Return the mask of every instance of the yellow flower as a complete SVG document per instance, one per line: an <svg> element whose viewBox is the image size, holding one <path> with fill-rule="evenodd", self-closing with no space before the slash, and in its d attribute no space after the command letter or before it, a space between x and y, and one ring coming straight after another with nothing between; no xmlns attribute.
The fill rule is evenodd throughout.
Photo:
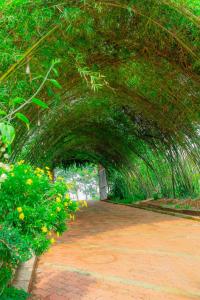
<svg viewBox="0 0 200 300"><path fill-rule="evenodd" d="M53 177L51 172L49 171L47 171L47 174L50 180L53 180Z"/></svg>
<svg viewBox="0 0 200 300"><path fill-rule="evenodd" d="M85 200L81 200L80 203L82 207L87 207L88 206L86 201Z"/></svg>
<svg viewBox="0 0 200 300"><path fill-rule="evenodd" d="M57 197L56 200L57 203L60 203L61 202L61 198L59 197Z"/></svg>
<svg viewBox="0 0 200 300"><path fill-rule="evenodd" d="M44 170L40 168L37 167L34 172L39 178L40 176L41 178L42 174L44 174Z"/></svg>
<svg viewBox="0 0 200 300"><path fill-rule="evenodd" d="M24 162L24 160L20 160L18 163L18 165L22 165Z"/></svg>
<svg viewBox="0 0 200 300"><path fill-rule="evenodd" d="M50 241L52 244L55 243L55 239L53 238L51 239L50 240Z"/></svg>
<svg viewBox="0 0 200 300"><path fill-rule="evenodd" d="M47 165L45 168L46 170L50 170L50 169Z"/></svg>
<svg viewBox="0 0 200 300"><path fill-rule="evenodd" d="M22 208L20 207L18 207L17 210L20 214L22 212Z"/></svg>
<svg viewBox="0 0 200 300"><path fill-rule="evenodd" d="M19 219L22 220L24 220L24 213L20 213L19 215Z"/></svg>
<svg viewBox="0 0 200 300"><path fill-rule="evenodd" d="M64 206L68 206L68 202L64 202Z"/></svg>
<svg viewBox="0 0 200 300"><path fill-rule="evenodd" d="M69 194L67 194L66 193L65 198L69 200L70 198Z"/></svg>
<svg viewBox="0 0 200 300"><path fill-rule="evenodd" d="M47 233L48 231L47 227L45 226L44 226L41 228L42 232Z"/></svg>
<svg viewBox="0 0 200 300"><path fill-rule="evenodd" d="M49 236L52 236L52 234L50 230L48 233Z"/></svg>
<svg viewBox="0 0 200 300"><path fill-rule="evenodd" d="M57 212L60 212L62 210L60 209L62 208L58 207L56 208Z"/></svg>
<svg viewBox="0 0 200 300"><path fill-rule="evenodd" d="M27 179L26 184L28 185L32 185L33 182L32 179Z"/></svg>
<svg viewBox="0 0 200 300"><path fill-rule="evenodd" d="M70 220L74 220L73 221L75 220L75 216L71 214L70 215Z"/></svg>

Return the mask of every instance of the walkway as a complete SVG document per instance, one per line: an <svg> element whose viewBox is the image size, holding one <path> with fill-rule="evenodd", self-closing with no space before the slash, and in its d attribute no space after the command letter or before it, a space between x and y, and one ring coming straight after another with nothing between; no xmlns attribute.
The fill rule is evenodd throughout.
<svg viewBox="0 0 200 300"><path fill-rule="evenodd" d="M64 234L51 249L48 253L44 254L39 260L32 289L33 299L42 300L139 300L169 300L200 299L200 223L188 220L129 207L115 205L102 202L91 203L91 204L80 212L76 221L71 227L70 231Z"/></svg>

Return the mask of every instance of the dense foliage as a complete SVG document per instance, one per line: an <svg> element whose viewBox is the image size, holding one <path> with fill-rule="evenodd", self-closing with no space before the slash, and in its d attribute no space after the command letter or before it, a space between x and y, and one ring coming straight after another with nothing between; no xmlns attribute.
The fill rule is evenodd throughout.
<svg viewBox="0 0 200 300"><path fill-rule="evenodd" d="M168 164L168 161L163 158L163 164L160 164L160 159L153 161L153 167L149 168L142 160L136 161L133 172L128 174L113 170L110 176L110 185L109 198L116 200L117 199L123 200L129 203L151 198L155 199L164 198L179 198L183 199L186 198L199 199L200 193L200 173L198 169L191 160L179 158L178 164L173 163ZM150 157L151 160L156 158Z"/></svg>
<svg viewBox="0 0 200 300"><path fill-rule="evenodd" d="M35 163L50 164L54 166L61 162L68 165L72 161L89 161L103 164L107 169L112 186L116 178L121 178L123 197L142 198L158 193L163 195L180 197L188 195L196 197L198 193L199 175L199 120L200 44L199 23L200 4L198 0L121 0L104 1L84 0L46 1L13 0L0 2L1 16L0 35L2 43L0 47L1 75L0 97L1 101L0 131L5 135L5 125L17 128L12 159L24 157ZM24 121L29 130L22 126ZM13 128L7 127L12 134ZM197 183L193 182L194 176Z"/></svg>
<svg viewBox="0 0 200 300"><path fill-rule="evenodd" d="M55 242L55 237L58 236L67 229L67 221L74 218L74 214L77 208L77 203L71 201L68 194L66 194L66 184L62 181L52 182L52 175L48 167L44 169L38 168L34 168L21 161L16 164L11 166L1 163L0 168L0 179L1 183L0 190L0 277L0 295L12 278L15 270L19 263L24 262L34 255L39 255L48 249L51 244Z"/></svg>
<svg viewBox="0 0 200 300"><path fill-rule="evenodd" d="M10 288L5 288L4 292L0 299L3 300L24 300L28 299L30 295L26 292L25 291L20 289L20 290L13 287L8 287Z"/></svg>

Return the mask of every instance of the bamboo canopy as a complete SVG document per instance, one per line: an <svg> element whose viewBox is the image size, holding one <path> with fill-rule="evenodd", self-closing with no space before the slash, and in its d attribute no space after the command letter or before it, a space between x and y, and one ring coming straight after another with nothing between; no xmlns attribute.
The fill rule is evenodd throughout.
<svg viewBox="0 0 200 300"><path fill-rule="evenodd" d="M112 187L117 184L118 192L124 197L136 193L138 189L148 196L157 189L161 189L163 194L169 196L179 191L193 191L192 174L198 172L199 161L200 81L200 2L196 0L126 0L122 1L66 0L62 1L52 0L23 1L0 1L1 15L0 31L2 43L0 47L5 50L0 51L1 68L0 81L1 85L0 96L4 106L11 98L18 97L28 98L35 92L48 71L52 60L59 62L52 70L37 96L48 105L48 109L42 109L35 105L31 104L23 108L23 112L31 121L30 130L26 129L19 121L13 120L18 128L14 146L13 159L25 158L34 163L48 164L54 166L61 163L67 165L74 161L101 163L107 168Z"/></svg>

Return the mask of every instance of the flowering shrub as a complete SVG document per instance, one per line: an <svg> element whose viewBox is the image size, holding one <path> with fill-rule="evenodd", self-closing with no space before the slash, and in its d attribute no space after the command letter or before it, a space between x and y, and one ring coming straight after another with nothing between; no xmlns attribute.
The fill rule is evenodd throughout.
<svg viewBox="0 0 200 300"><path fill-rule="evenodd" d="M0 295L11 279L14 271L18 264L27 260L34 255L39 255L48 249L51 244L55 242L55 237L63 233L67 228L66 220L74 219L74 214L77 209L77 203L71 201L68 194L66 194L66 185L61 179L53 183L52 180L52 174L47 166L45 169L35 168L21 161L14 165L0 163Z"/></svg>

